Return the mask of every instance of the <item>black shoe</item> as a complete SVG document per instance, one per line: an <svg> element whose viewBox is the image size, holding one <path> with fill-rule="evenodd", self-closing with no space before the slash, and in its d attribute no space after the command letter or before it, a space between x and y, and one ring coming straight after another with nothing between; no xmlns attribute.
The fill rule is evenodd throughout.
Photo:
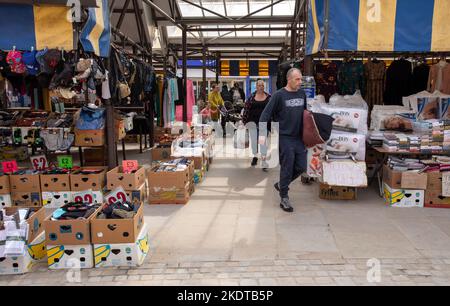
<svg viewBox="0 0 450 306"><path fill-rule="evenodd" d="M258 158L256 157L255 156L252 160L251 166L253 167L257 165L258 161Z"/></svg>
<svg viewBox="0 0 450 306"><path fill-rule="evenodd" d="M279 192L280 192L279 182L278 184L278 182L274 184L274 188Z"/></svg>
<svg viewBox="0 0 450 306"><path fill-rule="evenodd" d="M281 200L280 207L283 211L292 213L294 210L291 204L289 199L288 198L284 198Z"/></svg>

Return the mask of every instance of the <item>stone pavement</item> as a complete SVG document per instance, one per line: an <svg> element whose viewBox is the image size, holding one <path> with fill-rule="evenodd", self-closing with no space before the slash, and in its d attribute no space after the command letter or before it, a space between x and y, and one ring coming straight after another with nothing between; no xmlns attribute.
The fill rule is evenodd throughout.
<svg viewBox="0 0 450 306"><path fill-rule="evenodd" d="M192 198L187 205L146 205L145 218L150 230L150 254L141 268L94 269L81 272L81 285L264 285L450 285L450 209L405 209L385 207L383 201L377 194L375 186L359 192L357 201L323 201L318 198L318 185L304 186L295 181L291 189L291 197L296 212L288 215L279 208L279 200L272 187L279 175L279 169L271 169L268 174L249 166L251 159L232 156L234 151L230 150L215 159L205 181L198 185ZM74 284L67 281L67 271L47 271L46 265L40 265L35 273L19 276L0 276L0 285L25 285ZM376 280L377 270L373 263L380 262L381 281L373 283L367 280ZM148 163L147 154L132 156Z"/></svg>

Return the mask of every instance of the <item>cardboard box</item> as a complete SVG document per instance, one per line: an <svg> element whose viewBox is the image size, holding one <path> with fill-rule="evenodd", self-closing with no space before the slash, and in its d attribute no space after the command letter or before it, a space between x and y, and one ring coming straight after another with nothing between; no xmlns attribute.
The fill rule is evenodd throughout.
<svg viewBox="0 0 450 306"><path fill-rule="evenodd" d="M427 191L429 190L438 191L438 193L442 193L442 173L438 171L434 171L436 172L428 172L427 174L428 178L427 179Z"/></svg>
<svg viewBox="0 0 450 306"><path fill-rule="evenodd" d="M424 198L425 194L424 190L416 190L394 189L386 184L384 184L384 194L385 204L392 207L402 207L406 208L413 207L424 207Z"/></svg>
<svg viewBox="0 0 450 306"><path fill-rule="evenodd" d="M107 155L106 151L104 147L99 147L97 148L93 148L85 149L84 152L84 165L90 167L94 166L99 167L106 166L107 164Z"/></svg>
<svg viewBox="0 0 450 306"><path fill-rule="evenodd" d="M26 242L33 242L44 230L44 220L46 216L46 214L45 209L41 208L29 208L34 212L27 220L27 222L29 226L28 233L28 241ZM5 208L5 211L7 215L12 215L18 211L16 210L22 209L20 208L15 207L11 207L9 208Z"/></svg>
<svg viewBox="0 0 450 306"><path fill-rule="evenodd" d="M34 239L31 243L27 245L27 250L24 255L16 257L0 258L0 275L15 275L24 274L30 272L35 265L45 259L47 255L46 252L46 247L45 234L42 232L39 236Z"/></svg>
<svg viewBox="0 0 450 306"><path fill-rule="evenodd" d="M194 161L194 168L198 170L201 169L202 169L207 166L207 159L205 153L205 151L204 150L201 156L186 156L185 158L189 159ZM171 156L171 159L175 159L180 158L180 157Z"/></svg>
<svg viewBox="0 0 450 306"><path fill-rule="evenodd" d="M115 136L116 140L120 140L124 139L126 135L125 122L124 120L120 119L121 120L116 119L115 122Z"/></svg>
<svg viewBox="0 0 450 306"><path fill-rule="evenodd" d="M105 131L103 130L77 130L76 128L75 133L75 146L88 147L92 147L103 146L105 143Z"/></svg>
<svg viewBox="0 0 450 306"><path fill-rule="evenodd" d="M89 269L94 267L93 247L90 243L86 245L47 245L47 253L48 267L53 270L58 269Z"/></svg>
<svg viewBox="0 0 450 306"><path fill-rule="evenodd" d="M128 198L130 199L131 203L135 205L140 203L144 203L147 199L148 195L147 185L145 182L141 187L136 190L132 191L125 191Z"/></svg>
<svg viewBox="0 0 450 306"><path fill-rule="evenodd" d="M418 189L425 190L427 187L427 173L421 173L410 171L406 171L402 173L401 182L401 188L404 189Z"/></svg>
<svg viewBox="0 0 450 306"><path fill-rule="evenodd" d="M73 193L71 192L42 192L42 203L45 208L57 209L69 203L74 200L73 199L72 197Z"/></svg>
<svg viewBox="0 0 450 306"><path fill-rule="evenodd" d="M169 172L154 172L154 168L149 172L148 179L149 188L171 188L175 187L179 189L183 189L191 180L193 176L192 165L183 171Z"/></svg>
<svg viewBox="0 0 450 306"><path fill-rule="evenodd" d="M72 220L61 220L53 221L50 215L44 222L47 243L50 245L86 245L91 244L91 221L96 215L100 209L100 206L88 219Z"/></svg>
<svg viewBox="0 0 450 306"><path fill-rule="evenodd" d="M401 189L402 177L402 172L400 171L395 171L390 168L386 165L384 165L383 168L383 182L389 186L394 189Z"/></svg>
<svg viewBox="0 0 450 306"><path fill-rule="evenodd" d="M37 173L35 174L31 174L17 175L11 174L10 178L10 182L11 192L41 192L40 176L41 175Z"/></svg>
<svg viewBox="0 0 450 306"><path fill-rule="evenodd" d="M0 209L6 207L10 207L12 206L12 202L11 195L9 194L0 194Z"/></svg>
<svg viewBox="0 0 450 306"><path fill-rule="evenodd" d="M142 265L149 251L148 225L144 224L135 243L121 244L94 244L94 259L96 268L105 267L136 267Z"/></svg>
<svg viewBox="0 0 450 306"><path fill-rule="evenodd" d="M106 174L107 170L103 167L96 167L98 168L93 167L89 168L90 167L85 167L73 172L70 175L71 191L84 191L89 190L98 191L102 191L106 185ZM97 174L80 174L80 170L102 170L102 172Z"/></svg>
<svg viewBox="0 0 450 306"><path fill-rule="evenodd" d="M41 187L42 192L56 192L71 191L70 178L70 177L69 173L65 174L42 174L40 175Z"/></svg>
<svg viewBox="0 0 450 306"><path fill-rule="evenodd" d="M144 213L143 204L141 203L137 212L133 219L98 219L96 218L100 211L96 215L91 222L91 232L92 242L95 244L105 244L128 243L134 243L138 237L144 224Z"/></svg>
<svg viewBox="0 0 450 306"><path fill-rule="evenodd" d="M10 176L8 175L0 175L0 194L7 194L11 192L10 185Z"/></svg>
<svg viewBox="0 0 450 306"><path fill-rule="evenodd" d="M170 160L171 158L171 147L167 147L161 148L155 147L151 149L152 161L161 161Z"/></svg>
<svg viewBox="0 0 450 306"><path fill-rule="evenodd" d="M187 204L190 198L191 192L193 191L191 182L188 182L183 188L175 187L155 187L149 186L149 198L148 200L149 204Z"/></svg>
<svg viewBox="0 0 450 306"><path fill-rule="evenodd" d="M320 184L320 187L319 192L320 190L319 197L320 199L329 200L356 200L357 198L357 188L353 187L343 187L331 186L324 184Z"/></svg>
<svg viewBox="0 0 450 306"><path fill-rule="evenodd" d="M142 186L145 182L146 174L145 168L141 167L134 173L127 174L123 173L122 166L114 168L107 173L107 186L109 190L113 190L119 187L123 187L124 190L136 190Z"/></svg>
<svg viewBox="0 0 450 306"><path fill-rule="evenodd" d="M41 193L37 192L12 192L11 195L12 202L12 206L17 207L38 207L42 206L41 197Z"/></svg>
<svg viewBox="0 0 450 306"><path fill-rule="evenodd" d="M450 208L450 197L446 197L442 196L442 189L441 191L433 190L426 190L425 193L425 204L424 206L428 208Z"/></svg>

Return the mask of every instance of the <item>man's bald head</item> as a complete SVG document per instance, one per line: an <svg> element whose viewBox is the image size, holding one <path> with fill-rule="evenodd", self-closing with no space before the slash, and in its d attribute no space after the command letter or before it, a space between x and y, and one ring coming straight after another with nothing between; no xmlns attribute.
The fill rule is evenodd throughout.
<svg viewBox="0 0 450 306"><path fill-rule="evenodd" d="M289 91L298 91L301 87L302 79L302 75L301 71L297 68L292 68L288 71L287 76L287 85L286 89Z"/></svg>

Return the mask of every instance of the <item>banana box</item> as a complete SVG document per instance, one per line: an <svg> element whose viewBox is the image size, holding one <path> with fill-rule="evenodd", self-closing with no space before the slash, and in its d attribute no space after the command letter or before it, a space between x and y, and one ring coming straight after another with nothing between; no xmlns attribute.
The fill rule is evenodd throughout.
<svg viewBox="0 0 450 306"><path fill-rule="evenodd" d="M94 267L93 245L47 245L47 257L48 265L49 269L53 270L66 269L89 269Z"/></svg>
<svg viewBox="0 0 450 306"><path fill-rule="evenodd" d="M11 207L12 205L11 195L9 194L0 194L0 209L6 207Z"/></svg>
<svg viewBox="0 0 450 306"><path fill-rule="evenodd" d="M16 257L0 258L0 275L9 275L24 274L30 272L33 266L40 262L44 260L46 256L46 247L45 234L42 232L39 236L35 238L33 242L28 245L25 254L21 256Z"/></svg>
<svg viewBox="0 0 450 306"><path fill-rule="evenodd" d="M148 227L145 223L135 243L123 244L94 244L94 254L95 266L96 268L105 267L136 267L142 265L149 251Z"/></svg>
<svg viewBox="0 0 450 306"><path fill-rule="evenodd" d="M44 207L49 208L56 209L61 207L69 203L73 200L72 197L73 192L42 192L42 203Z"/></svg>
<svg viewBox="0 0 450 306"><path fill-rule="evenodd" d="M418 190L396 189L390 188L388 184L384 184L384 194L385 204L392 207L399 207L406 208L415 207L419 207L424 208L424 200L425 194L424 190Z"/></svg>

